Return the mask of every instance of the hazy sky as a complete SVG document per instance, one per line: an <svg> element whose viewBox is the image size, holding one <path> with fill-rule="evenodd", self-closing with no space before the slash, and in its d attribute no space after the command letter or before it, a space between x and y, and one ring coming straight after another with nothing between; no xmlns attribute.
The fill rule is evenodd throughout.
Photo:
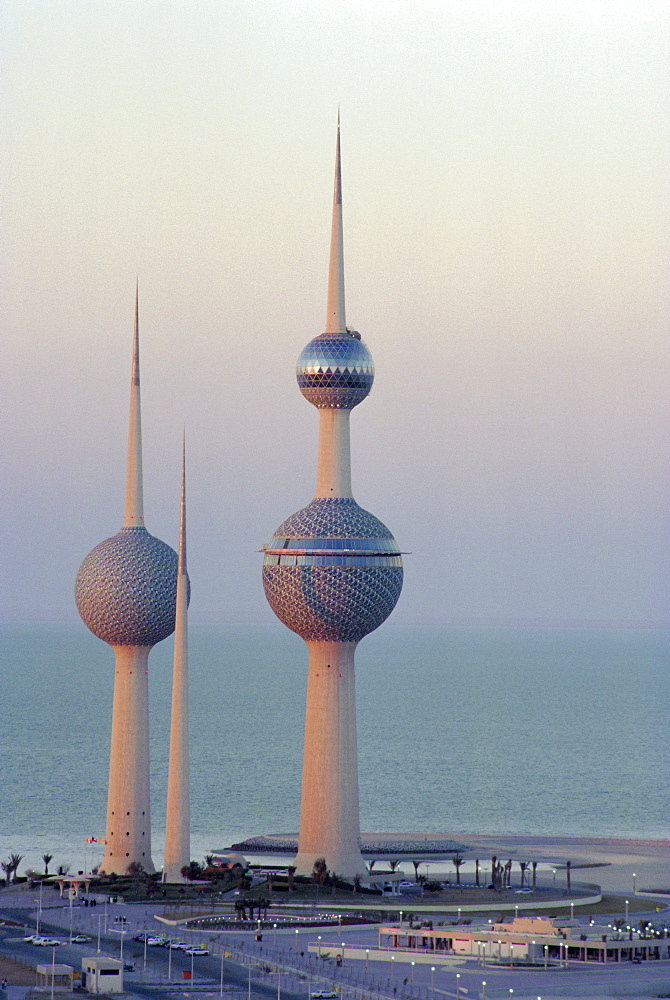
<svg viewBox="0 0 670 1000"><path fill-rule="evenodd" d="M501 621L668 622L668 328L670 9L668 2L471 2L144 0L6 0L0 7L3 227L2 360L2 616L11 619L75 619L73 585L80 561L95 544L118 530L122 521L134 286L139 275L146 519L148 529L173 545L177 541L181 430L187 428L189 547L193 620L275 621L261 590L259 546L314 493L318 416L297 390L293 365L304 343L323 330L337 107L341 106L347 315L370 347L378 371L372 394L351 417L355 498L390 527L407 556L405 588L393 620L400 622Z"/></svg>

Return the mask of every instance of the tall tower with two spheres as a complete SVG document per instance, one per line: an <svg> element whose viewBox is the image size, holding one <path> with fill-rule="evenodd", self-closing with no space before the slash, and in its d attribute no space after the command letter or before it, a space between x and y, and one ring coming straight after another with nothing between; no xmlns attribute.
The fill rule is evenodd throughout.
<svg viewBox="0 0 670 1000"><path fill-rule="evenodd" d="M351 488L350 413L370 392L375 374L371 355L359 335L346 327L344 286L340 130L338 121L326 323L325 332L309 341L297 361L297 381L303 396L319 410L320 425L315 499L283 522L264 549L263 580L266 597L278 618L306 641L309 655L300 826L296 863L298 874L309 874L316 859L323 856L329 869L349 878L366 871L360 848L354 656L357 643L386 620L398 601L403 581L402 557L392 534L378 519L355 503Z"/></svg>
<svg viewBox="0 0 670 1000"><path fill-rule="evenodd" d="M138 294L136 290L125 511L123 525L119 532L96 546L83 561L76 580L75 597L78 610L85 624L98 637L112 646L115 656L115 669L105 854L99 870L105 873L124 873L132 862L139 862L147 872L154 872L151 849L148 684L148 659L151 648L174 631L178 560L177 553L168 545L149 533L144 526L140 394Z"/></svg>

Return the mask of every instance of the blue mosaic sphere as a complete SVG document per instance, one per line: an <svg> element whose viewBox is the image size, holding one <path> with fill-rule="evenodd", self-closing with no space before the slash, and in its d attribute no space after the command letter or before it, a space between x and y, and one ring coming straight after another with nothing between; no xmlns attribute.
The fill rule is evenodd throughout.
<svg viewBox="0 0 670 1000"><path fill-rule="evenodd" d="M176 590L178 556L172 548L151 534L143 527L124 527L115 535L96 546L85 558L80 568L75 585L75 599L80 616L93 634L112 645L152 646L171 634L175 626Z"/></svg>
<svg viewBox="0 0 670 1000"><path fill-rule="evenodd" d="M296 376L300 390L307 400L317 407L352 409L369 394L374 378L374 365L369 350L356 333L345 332L341 333L324 333L312 339L302 351L297 361Z"/></svg>
<svg viewBox="0 0 670 1000"><path fill-rule="evenodd" d="M288 627L307 641L358 641L381 625L395 607L401 591L403 579L402 558L391 532L375 517L350 498L314 498L308 506L294 514L283 523L265 548L263 583L267 599L277 617Z"/></svg>

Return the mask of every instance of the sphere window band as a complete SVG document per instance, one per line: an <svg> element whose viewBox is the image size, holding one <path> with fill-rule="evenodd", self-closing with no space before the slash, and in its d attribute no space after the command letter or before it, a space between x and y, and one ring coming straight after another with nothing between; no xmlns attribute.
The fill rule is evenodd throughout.
<svg viewBox="0 0 670 1000"><path fill-rule="evenodd" d="M402 568L402 559L400 554L390 555L371 554L367 555L358 553L341 555L305 553L298 554L294 553L269 553L265 555L264 566L317 566L328 565L332 566L383 567L395 567Z"/></svg>

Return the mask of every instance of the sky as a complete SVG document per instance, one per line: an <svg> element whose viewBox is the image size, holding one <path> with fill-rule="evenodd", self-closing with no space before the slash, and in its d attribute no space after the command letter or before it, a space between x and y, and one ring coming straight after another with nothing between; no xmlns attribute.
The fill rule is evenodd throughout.
<svg viewBox="0 0 670 1000"><path fill-rule="evenodd" d="M371 349L377 372L372 394L351 415L355 499L389 526L407 556L404 589L392 622L668 625L668 327L670 11L669 2L346 0L188 0L5 0L0 9L3 222L0 368L2 496L0 618L8 620L77 620L72 587L86 552L122 525L135 281L139 280L146 525L158 537L177 546L182 428L187 436L188 542L193 622L273 622L261 585L261 547L286 517L309 501L314 492L318 416L295 386L295 360L306 342L324 329L336 117L341 112L347 318Z"/></svg>

